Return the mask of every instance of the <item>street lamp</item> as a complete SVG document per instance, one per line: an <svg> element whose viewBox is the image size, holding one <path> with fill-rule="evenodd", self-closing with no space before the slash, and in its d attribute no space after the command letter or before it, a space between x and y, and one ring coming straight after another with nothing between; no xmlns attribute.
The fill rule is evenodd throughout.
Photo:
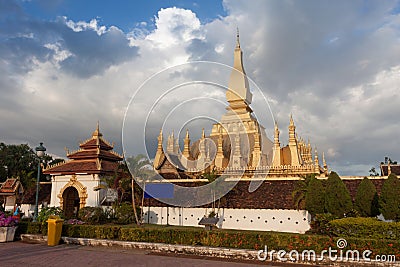
<svg viewBox="0 0 400 267"><path fill-rule="evenodd" d="M45 154L46 148L44 147L42 141L39 146L35 148L36 154L38 158L38 170L37 174L36 193L36 197L34 214L33 221L35 222L37 221L38 213L38 201L39 193L40 175L40 167L41 159Z"/></svg>

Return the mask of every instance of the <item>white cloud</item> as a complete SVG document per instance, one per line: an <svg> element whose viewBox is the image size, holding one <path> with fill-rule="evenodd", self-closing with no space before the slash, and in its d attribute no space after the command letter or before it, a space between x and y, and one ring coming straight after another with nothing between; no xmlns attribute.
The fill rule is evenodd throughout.
<svg viewBox="0 0 400 267"><path fill-rule="evenodd" d="M71 20L67 20L67 19L68 18L64 17L66 25L73 30L73 31L78 32L89 30L93 30L99 35L100 35L104 34L107 30L108 29L104 26L102 26L98 25L98 23L97 19L93 19L89 22L81 21L75 22Z"/></svg>
<svg viewBox="0 0 400 267"><path fill-rule="evenodd" d="M151 40L157 47L162 48L168 48L174 45L178 45L182 43L188 42L195 38L201 38L200 29L200 20L195 16L197 15L190 10L189 10L174 7L162 9L158 12L158 16L155 18L155 22L156 30L150 34L146 38L147 40Z"/></svg>

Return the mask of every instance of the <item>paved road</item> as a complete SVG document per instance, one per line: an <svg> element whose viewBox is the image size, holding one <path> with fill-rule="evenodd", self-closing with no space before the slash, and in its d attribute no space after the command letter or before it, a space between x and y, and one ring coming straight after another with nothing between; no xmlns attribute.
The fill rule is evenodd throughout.
<svg viewBox="0 0 400 267"><path fill-rule="evenodd" d="M170 255L153 254L149 251L141 250L129 250L99 247L93 247L70 245L61 245L53 247L49 247L44 244L32 244L19 242L0 243L0 266L47 266L61 267L64 266L72 266L76 267L81 266L149 266L153 267L162 266L172 266L176 267L191 266L207 267L216 266L220 267L271 266L266 263L256 262L241 262L217 259Z"/></svg>

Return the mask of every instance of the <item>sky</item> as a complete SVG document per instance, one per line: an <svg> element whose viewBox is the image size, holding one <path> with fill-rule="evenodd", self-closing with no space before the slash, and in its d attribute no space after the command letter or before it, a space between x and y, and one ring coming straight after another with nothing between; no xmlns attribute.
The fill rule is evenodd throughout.
<svg viewBox="0 0 400 267"><path fill-rule="evenodd" d="M130 154L146 153L141 148L144 140L150 155L154 154L159 127L168 118L170 130L174 129L178 135L183 136L185 128L190 127L192 139L199 137L203 126L208 134L212 123L224 114L225 97L221 88L191 84L175 90L165 98L159 97L177 81L209 80L227 86L229 72L224 65L232 66L237 27L240 32L240 40L246 73L252 81L253 101L252 107L258 117L262 118L268 138L273 139L273 120L277 121L281 131L281 145L287 144L287 127L292 113L298 134L317 148L320 156L324 152L329 167L342 175L367 175L372 166L378 167L385 156L400 161L398 145L400 102L400 1L338 0L333 4L326 0L287 0L159 1L0 0L0 141L9 144L27 143L33 148L43 141L49 154L65 158L64 147L75 151L81 142L90 137L98 121L105 139L114 143L117 151L122 152L122 146L130 146ZM184 65L193 61L216 62L210 65ZM191 121L190 116L214 119ZM146 109L156 103L153 113L146 113ZM172 108L177 111L170 116L157 114L169 114ZM130 129L123 136L123 126Z"/></svg>

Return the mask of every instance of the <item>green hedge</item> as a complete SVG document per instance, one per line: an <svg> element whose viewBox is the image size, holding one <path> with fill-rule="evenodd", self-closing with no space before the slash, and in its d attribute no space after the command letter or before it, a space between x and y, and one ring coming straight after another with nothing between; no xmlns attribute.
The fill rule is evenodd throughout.
<svg viewBox="0 0 400 267"><path fill-rule="evenodd" d="M400 239L400 222L383 222L378 220L374 218L359 218L346 218L334 220L329 222L330 228L331 233L336 236L349 237L364 238L379 239L396 240Z"/></svg>
<svg viewBox="0 0 400 267"><path fill-rule="evenodd" d="M203 229L180 227L154 227L150 226L138 227L133 227L109 225L68 225L64 224L62 235L78 238L111 239L125 241L148 242L160 243L190 245L199 245L217 247L223 247L247 249L263 249L266 244L269 250L273 249L276 250L282 249L289 251L294 249L298 251L309 250L313 250L318 253L330 247L337 249L336 242L338 238L321 235L316 235L287 233L226 230L206 231ZM346 238L348 245L346 249L356 249L360 251L369 250L373 251L373 255L382 254L396 255L396 257L400 257L400 241L396 240L373 239L369 238L356 238L344 233L341 237ZM47 233L47 227L39 223L20 223L19 233L42 234Z"/></svg>

